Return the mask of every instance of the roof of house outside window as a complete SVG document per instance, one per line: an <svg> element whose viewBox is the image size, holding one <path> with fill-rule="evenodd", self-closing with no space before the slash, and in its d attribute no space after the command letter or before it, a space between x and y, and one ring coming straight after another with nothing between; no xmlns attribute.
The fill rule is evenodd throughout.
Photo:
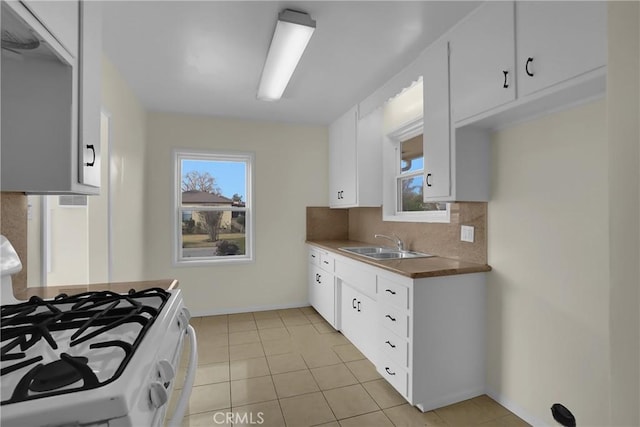
<svg viewBox="0 0 640 427"><path fill-rule="evenodd" d="M200 191L194 190L190 190L182 193L182 204L200 204L204 205L221 204L231 205L234 204L233 200L223 196L211 193Z"/></svg>

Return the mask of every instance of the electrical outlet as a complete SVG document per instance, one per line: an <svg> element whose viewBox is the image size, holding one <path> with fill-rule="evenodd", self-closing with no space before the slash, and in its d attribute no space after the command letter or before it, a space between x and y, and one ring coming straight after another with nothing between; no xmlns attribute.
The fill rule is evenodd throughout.
<svg viewBox="0 0 640 427"><path fill-rule="evenodd" d="M460 236L461 241L469 242L473 243L474 241L474 227L472 226L468 226L462 225L461 228L461 238Z"/></svg>

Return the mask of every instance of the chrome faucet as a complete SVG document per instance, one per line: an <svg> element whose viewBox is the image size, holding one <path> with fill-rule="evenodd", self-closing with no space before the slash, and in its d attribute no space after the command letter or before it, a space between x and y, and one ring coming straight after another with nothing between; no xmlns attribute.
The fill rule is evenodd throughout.
<svg viewBox="0 0 640 427"><path fill-rule="evenodd" d="M396 244L399 251L403 252L405 251L404 242L398 237L394 235L392 237L385 235L379 234L375 234L374 237L377 238L383 238L391 241L395 243Z"/></svg>

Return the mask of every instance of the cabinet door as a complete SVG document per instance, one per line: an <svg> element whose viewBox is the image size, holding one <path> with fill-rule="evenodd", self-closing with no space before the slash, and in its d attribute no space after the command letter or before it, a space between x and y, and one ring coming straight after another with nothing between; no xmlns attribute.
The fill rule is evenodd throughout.
<svg viewBox="0 0 640 427"><path fill-rule="evenodd" d="M335 298L334 275L323 270L314 265L310 265L309 272L309 299L312 306L333 326L335 326Z"/></svg>
<svg viewBox="0 0 640 427"><path fill-rule="evenodd" d="M349 111L339 118L330 126L329 139L329 153L330 207L354 206L357 202L356 188L357 166L357 146L356 142L357 134L357 107L353 107Z"/></svg>
<svg viewBox="0 0 640 427"><path fill-rule="evenodd" d="M450 42L451 53L450 57L451 69L451 96L453 120L457 122L506 103L515 99L515 86L514 75L515 67L514 6L513 2L486 2L475 11L452 31Z"/></svg>
<svg viewBox="0 0 640 427"><path fill-rule="evenodd" d="M343 282L341 288L342 293L341 304L341 329L343 333L364 355L375 363L376 359L376 334L371 330L372 326L376 325L376 302L372 299L366 296L347 285Z"/></svg>
<svg viewBox="0 0 640 427"><path fill-rule="evenodd" d="M583 2L565 1L557 2L519 1L516 5L516 26L518 85L518 96L527 95L605 65L607 61L607 19L606 2Z"/></svg>
<svg viewBox="0 0 640 427"><path fill-rule="evenodd" d="M101 2L83 1L80 6L82 12L80 29L81 35L79 69L79 140L78 146L79 152L79 170L78 179L79 183L99 188L101 175L100 126L101 90Z"/></svg>
<svg viewBox="0 0 640 427"><path fill-rule="evenodd" d="M423 73L423 95L424 115L423 135L424 171L425 175L423 197L425 201L435 198L449 197L451 195L450 130L449 69L449 60L448 43L444 42L433 46L426 52Z"/></svg>
<svg viewBox="0 0 640 427"><path fill-rule="evenodd" d="M52 34L73 57L77 57L78 53L79 39L79 19L80 15L79 6L79 1L44 1L22 0L22 2Z"/></svg>

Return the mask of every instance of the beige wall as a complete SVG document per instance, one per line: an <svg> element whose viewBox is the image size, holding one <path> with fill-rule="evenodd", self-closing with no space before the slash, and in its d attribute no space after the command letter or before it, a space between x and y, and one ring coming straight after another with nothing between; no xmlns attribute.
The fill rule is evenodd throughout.
<svg viewBox="0 0 640 427"><path fill-rule="evenodd" d="M306 287L305 212L306 206L328 204L328 137L326 127L299 126L271 123L158 113L149 113L148 128L148 165L147 172L145 228L146 232L145 269L147 278L178 278L187 304L192 313L199 314L241 311L262 308L294 306L308 303ZM255 262L247 264L172 268L173 219L173 173L172 152L174 148L204 149L255 152Z"/></svg>
<svg viewBox="0 0 640 427"><path fill-rule="evenodd" d="M147 218L145 204L145 195L147 188L145 184L146 149L146 113L122 77L109 60L103 57L102 82L102 106L111 116L111 174L109 185L113 194L112 205L112 221L114 225L113 236L112 281L144 280L144 258L146 249L144 234ZM105 219L98 219L99 223L104 225Z"/></svg>
<svg viewBox="0 0 640 427"><path fill-rule="evenodd" d="M562 403L572 410L580 425L609 425L609 293L608 212L606 104L603 99L498 132L494 136L492 146L493 157L492 196L488 209L488 259L494 270L488 274L487 365L487 386L491 395L519 410L529 420L555 425L548 408L555 402Z"/></svg>
<svg viewBox="0 0 640 427"><path fill-rule="evenodd" d="M606 200L611 208L609 224L610 263L611 379L611 425L640 425L639 404L640 400L639 299L640 273L639 269L640 251L640 133L640 8L638 2L609 2L609 48L607 86L607 108L609 151L609 196Z"/></svg>
<svg viewBox="0 0 640 427"><path fill-rule="evenodd" d="M100 195L89 197L88 204L88 213L89 267L89 283L104 283L109 281L108 238L108 222L109 178L109 130L109 117L101 112L100 128L101 164L101 188Z"/></svg>

